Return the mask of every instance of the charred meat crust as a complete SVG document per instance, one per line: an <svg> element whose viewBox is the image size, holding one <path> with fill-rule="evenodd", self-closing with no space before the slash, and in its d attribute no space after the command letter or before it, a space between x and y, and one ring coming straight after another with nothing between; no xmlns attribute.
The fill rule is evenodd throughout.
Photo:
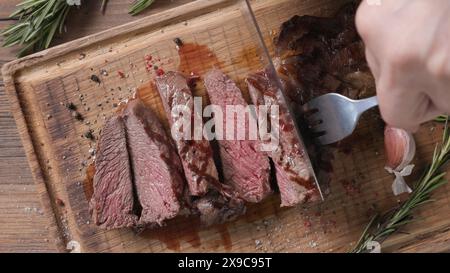
<svg viewBox="0 0 450 273"><path fill-rule="evenodd" d="M345 5L334 17L326 18L307 16L295 16L281 25L280 33L275 40L277 69L281 78L287 82L285 88L290 99L297 105L302 105L315 97L332 92L336 92L355 99L363 97L374 91L374 81L366 62L364 45L357 33L354 18L357 7L357 2ZM355 88L354 83L356 79L358 85L364 84L367 88Z"/></svg>

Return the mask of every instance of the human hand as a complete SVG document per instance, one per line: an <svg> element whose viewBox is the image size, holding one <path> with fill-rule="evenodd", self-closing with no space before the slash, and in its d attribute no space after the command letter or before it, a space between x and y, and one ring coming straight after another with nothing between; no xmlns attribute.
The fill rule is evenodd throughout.
<svg viewBox="0 0 450 273"><path fill-rule="evenodd" d="M412 131L416 131L421 123L428 121L441 114L450 114L450 0L363 0L357 12L356 19L357 28L366 46L366 57L376 81L378 98L383 119L390 125Z"/></svg>

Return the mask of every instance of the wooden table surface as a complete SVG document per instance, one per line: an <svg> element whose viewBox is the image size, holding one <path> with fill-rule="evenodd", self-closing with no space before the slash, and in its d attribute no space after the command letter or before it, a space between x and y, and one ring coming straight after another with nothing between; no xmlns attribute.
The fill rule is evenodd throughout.
<svg viewBox="0 0 450 273"><path fill-rule="evenodd" d="M23 148L16 127L13 116L10 112L8 99L5 94L2 79L0 74L0 252L52 252L56 251L53 241L49 236L47 231L48 217L43 213ZM99 11L101 1L83 1L83 7L73 12L67 24L67 32L56 39L55 44L59 44L135 20L140 17L164 10L193 0L159 0L148 10L135 18L126 13L131 0L110 0L104 17ZM0 30L13 22L5 19L14 9L19 0L0 0ZM0 67L5 63L14 59L18 48L0 48ZM3 39L0 38L0 45Z"/></svg>

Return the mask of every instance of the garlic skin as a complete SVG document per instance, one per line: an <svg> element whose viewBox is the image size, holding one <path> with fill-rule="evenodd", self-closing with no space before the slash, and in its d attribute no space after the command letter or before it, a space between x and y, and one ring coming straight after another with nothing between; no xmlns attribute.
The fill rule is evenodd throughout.
<svg viewBox="0 0 450 273"><path fill-rule="evenodd" d="M74 240L70 240L72 241L69 241L66 247L67 251L68 249L70 253L81 253L81 247L79 242Z"/></svg>
<svg viewBox="0 0 450 273"><path fill-rule="evenodd" d="M369 241L366 246L366 247L370 254L371 253L381 253L381 244L379 242L375 241Z"/></svg>
<svg viewBox="0 0 450 273"><path fill-rule="evenodd" d="M384 132L385 142L385 152L387 159L385 170L395 175L395 179L392 185L392 189L395 196L406 192L411 193L412 191L410 187L405 183L404 177L410 175L415 165L410 164L415 155L416 149L416 144L412 135L412 134L402 129L395 128L387 125Z"/></svg>

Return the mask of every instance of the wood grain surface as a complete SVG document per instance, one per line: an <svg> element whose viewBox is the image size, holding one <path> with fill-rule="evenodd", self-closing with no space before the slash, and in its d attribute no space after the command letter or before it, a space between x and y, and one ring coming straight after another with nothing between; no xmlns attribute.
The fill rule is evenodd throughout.
<svg viewBox="0 0 450 273"><path fill-rule="evenodd" d="M48 231L49 221L48 215L44 214L35 186L17 129L14 119L10 111L10 105L4 91L3 81L0 74L0 252L56 252L55 239L50 236ZM127 11L130 1L126 0L110 0L104 17L99 12L100 6L99 1L86 1L82 8L74 12L67 24L67 32L55 39L54 44L59 44L120 25L191 1L187 0L157 1L152 8L146 11L141 15L134 17L128 15ZM3 19L12 13L19 0L0 0L0 30L13 22ZM0 67L5 63L15 59L17 48L0 48Z"/></svg>
<svg viewBox="0 0 450 273"><path fill-rule="evenodd" d="M80 182L84 177L84 171L78 171L79 164L88 154L89 145L78 137L85 125L73 123L66 111L60 107L59 102L80 95L89 96L85 106L94 110L86 113L86 119L96 132L102 126L101 116L113 112L110 106L98 104L117 97L103 94L122 84L125 89L113 92L122 97L129 93L129 88L147 81L150 76L139 64L147 52L155 53L164 61L175 57L171 40L175 34L186 41L206 41L223 62L222 68L242 85L243 78L252 64L246 54L243 60L241 49L251 45L252 40L241 33L234 12L217 13L229 17L228 23L219 25L211 16L166 28L165 35L151 31L152 20L165 20L177 14L157 13L174 5L174 1L156 1L162 3L151 11L162 16L99 34L61 48L50 50L35 59L31 59L10 68L19 70L16 80L17 100L10 84L7 91L13 98L8 102L2 89L0 95L1 132L0 193L0 251L61 251L69 239L79 240L86 251L294 251L346 251L357 238L374 210L387 210L400 201L390 191L391 176L383 171L383 159L382 124L365 119L352 142L352 153L339 152L334 163L336 180L332 187L333 193L324 203L279 210L279 200L275 197L255 206L250 206L247 216L227 226L218 226L207 229L197 227L185 219L177 220L166 229L137 235L125 230L104 232L93 227L86 212L86 201ZM417 213L421 221L412 224L385 244L385 251L417 252L422 251L436 252L449 251L450 229L448 215L450 208L448 184L435 197L437 201ZM115 16L91 16L98 8L98 3L77 11L77 19L70 22L69 26L80 30L71 32L72 37L62 37L57 43L84 36L123 22L119 14L127 9L123 1L111 1L108 11ZM428 160L441 132L440 127L428 123L417 135L418 149L417 163L420 168ZM125 69L131 77L118 82L112 77L102 77L102 85L98 86L88 81L90 71ZM278 27L269 17L277 16L283 18L296 10L287 10L285 5L278 8L264 7L265 1L259 1L263 14L269 14L263 25L265 33ZM8 108L12 103L21 134L25 141L25 151L32 160L31 167L36 181L46 181L46 187L34 186L27 162ZM301 1L304 11L313 14L330 14L330 8L335 2L325 0L315 1ZM147 89L145 100L153 109L162 113L157 96ZM191 62L189 68L204 72L208 64ZM79 63L78 45L87 55L84 63ZM12 54L15 49L1 49L0 56ZM7 4L0 4L1 11L11 7L12 0ZM38 196L48 195L41 207ZM30 67L21 70L22 64Z"/></svg>

